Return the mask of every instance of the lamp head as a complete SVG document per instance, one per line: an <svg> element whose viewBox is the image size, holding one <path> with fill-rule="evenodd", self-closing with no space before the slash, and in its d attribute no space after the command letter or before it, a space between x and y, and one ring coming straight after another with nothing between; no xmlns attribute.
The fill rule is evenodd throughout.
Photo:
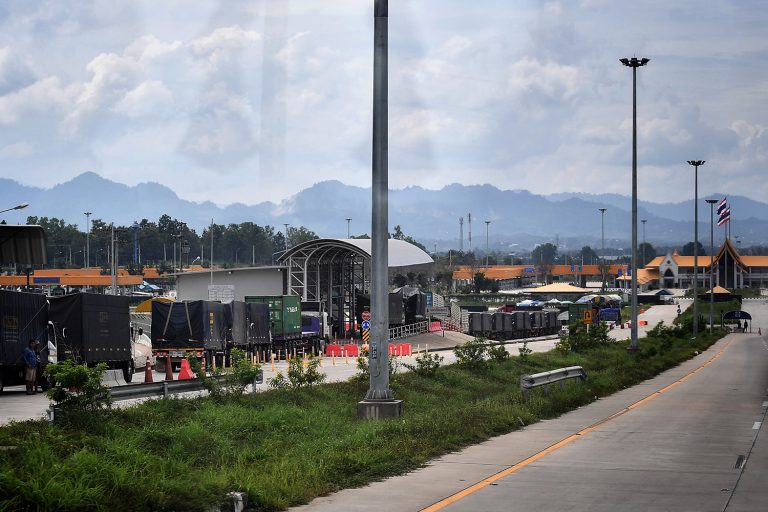
<svg viewBox="0 0 768 512"><path fill-rule="evenodd" d="M687 161L687 163L693 166L697 167L702 165L706 162L703 160L691 160Z"/></svg>

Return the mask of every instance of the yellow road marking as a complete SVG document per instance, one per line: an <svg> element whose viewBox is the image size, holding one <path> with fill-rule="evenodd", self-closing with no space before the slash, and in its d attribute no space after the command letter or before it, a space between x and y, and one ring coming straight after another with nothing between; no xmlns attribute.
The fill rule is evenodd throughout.
<svg viewBox="0 0 768 512"><path fill-rule="evenodd" d="M561 440L516 464L509 467L486 478L477 483L441 500L428 507L421 510L421 512L434 512L442 509L476 492L532 463L565 446L605 424L625 414L630 411L638 408L664 393L684 382L719 358L732 342L730 339L718 353L704 363L676 381L630 405L623 409Z"/></svg>

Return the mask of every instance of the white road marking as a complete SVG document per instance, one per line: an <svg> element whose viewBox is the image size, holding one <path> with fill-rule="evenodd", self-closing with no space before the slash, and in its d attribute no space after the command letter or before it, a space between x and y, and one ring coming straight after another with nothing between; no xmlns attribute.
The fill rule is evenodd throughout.
<svg viewBox="0 0 768 512"><path fill-rule="evenodd" d="M754 422L754 424L752 428L754 430L760 429L761 425L762 422L758 421L756 422Z"/></svg>

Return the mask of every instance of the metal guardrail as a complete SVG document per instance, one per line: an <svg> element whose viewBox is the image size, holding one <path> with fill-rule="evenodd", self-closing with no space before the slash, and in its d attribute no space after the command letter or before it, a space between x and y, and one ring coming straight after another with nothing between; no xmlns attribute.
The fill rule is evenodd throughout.
<svg viewBox="0 0 768 512"><path fill-rule="evenodd" d="M116 386L109 389L110 396L112 400L117 401L150 397L166 397L170 395L187 392L191 392L200 391L204 389L201 379L190 379L188 380L164 381L153 383L141 383ZM263 372L261 369L253 382L255 393L255 385L263 383ZM225 375L218 378L220 384L224 383Z"/></svg>
<svg viewBox="0 0 768 512"><path fill-rule="evenodd" d="M389 331L389 340L395 340L428 332L428 322L427 321L390 328Z"/></svg>
<svg viewBox="0 0 768 512"><path fill-rule="evenodd" d="M553 383L560 382L562 387L565 380L576 378L586 381L587 375L584 369L580 366L573 366L535 374L520 376L520 387L523 393L524 400L526 399L531 390L537 387L549 385Z"/></svg>

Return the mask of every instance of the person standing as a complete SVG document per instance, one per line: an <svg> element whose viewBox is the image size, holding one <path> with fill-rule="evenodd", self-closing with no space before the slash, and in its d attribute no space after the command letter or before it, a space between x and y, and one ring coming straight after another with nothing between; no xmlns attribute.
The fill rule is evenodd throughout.
<svg viewBox="0 0 768 512"><path fill-rule="evenodd" d="M35 348L37 344L36 340L30 339L27 346L23 352L23 357L25 365L26 394L31 395L35 393L36 372L37 366L37 361L38 357Z"/></svg>

